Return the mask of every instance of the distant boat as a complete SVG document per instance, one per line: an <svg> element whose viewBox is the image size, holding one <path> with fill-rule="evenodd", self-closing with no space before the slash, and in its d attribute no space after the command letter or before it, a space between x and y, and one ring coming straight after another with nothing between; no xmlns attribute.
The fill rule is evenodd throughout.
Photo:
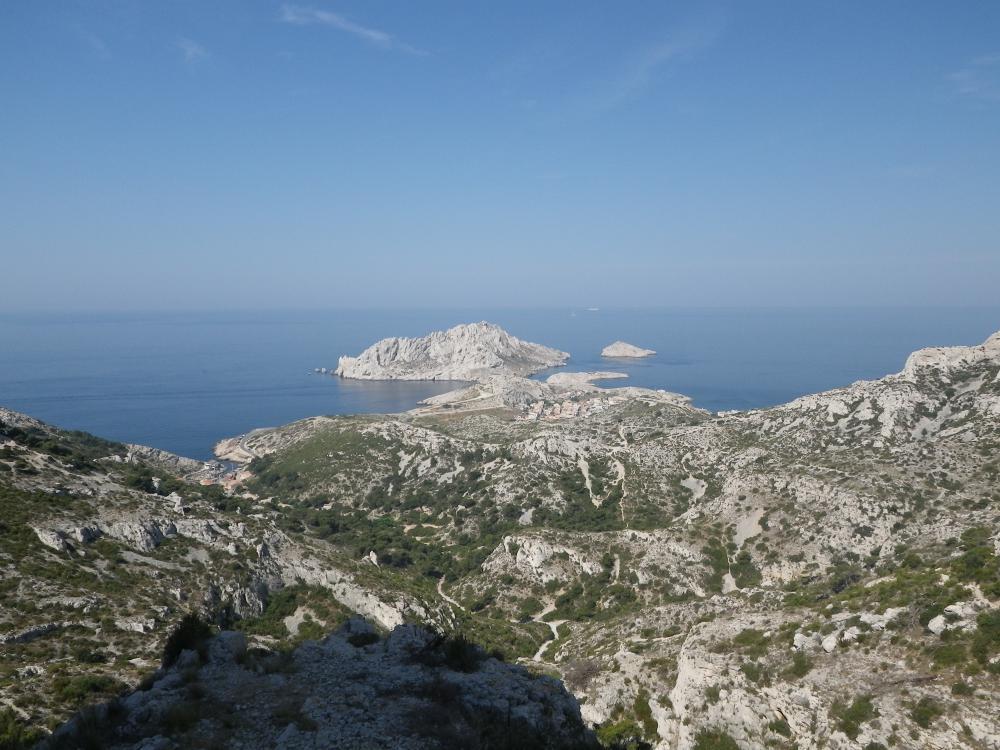
<svg viewBox="0 0 1000 750"><path fill-rule="evenodd" d="M597 307L589 307L588 306L587 311L594 312L598 311L601 309Z"/></svg>

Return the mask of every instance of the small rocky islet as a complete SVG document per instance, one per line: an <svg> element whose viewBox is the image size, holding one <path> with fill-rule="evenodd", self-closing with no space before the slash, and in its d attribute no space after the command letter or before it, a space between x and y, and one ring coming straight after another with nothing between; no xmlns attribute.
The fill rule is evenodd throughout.
<svg viewBox="0 0 1000 750"><path fill-rule="evenodd" d="M601 352L601 356L611 358L643 358L655 355L657 351L650 349L642 348L619 340L605 347Z"/></svg>

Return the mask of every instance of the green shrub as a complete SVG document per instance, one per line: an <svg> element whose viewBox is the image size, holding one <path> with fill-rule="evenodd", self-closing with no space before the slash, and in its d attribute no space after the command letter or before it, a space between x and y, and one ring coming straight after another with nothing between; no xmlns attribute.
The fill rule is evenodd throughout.
<svg viewBox="0 0 1000 750"><path fill-rule="evenodd" d="M656 739L657 735L657 721L653 718L651 708L649 702L649 695L647 691L643 689L637 692L633 707L633 710L643 729L645 737L652 739Z"/></svg>
<svg viewBox="0 0 1000 750"><path fill-rule="evenodd" d="M764 656L767 652L769 641L762 631L753 628L749 628L741 631L737 636L733 638L733 642L742 652L751 657L758 658Z"/></svg>
<svg viewBox="0 0 1000 750"><path fill-rule="evenodd" d="M792 657L792 664L786 669L785 674L795 678L800 678L806 675L813 667L813 663L810 657L805 653L801 651L795 651Z"/></svg>
<svg viewBox="0 0 1000 750"><path fill-rule="evenodd" d="M643 733L638 724L630 719L623 719L615 722L608 722L597 728L596 733L598 740L604 747L619 750L644 750L651 747L643 738Z"/></svg>
<svg viewBox="0 0 1000 750"><path fill-rule="evenodd" d="M962 696L969 696L974 695L975 691L973 687L964 681L958 681L951 686L951 690L952 694Z"/></svg>
<svg viewBox="0 0 1000 750"><path fill-rule="evenodd" d="M857 738L861 725L876 717L878 713L873 703L871 695L863 695L855 698L850 705L846 705L839 701L835 702L831 708L831 715L837 719L837 728L853 740Z"/></svg>
<svg viewBox="0 0 1000 750"><path fill-rule="evenodd" d="M742 664L740 668L741 671L749 681L755 684L761 684L766 685L770 684L770 677L766 670L758 663L753 661L747 661Z"/></svg>
<svg viewBox="0 0 1000 750"><path fill-rule="evenodd" d="M479 667L489 656L483 648L466 637L465 633L453 633L446 636L439 633L432 628L428 627L428 631L433 635L433 639L425 648L414 654L413 660L431 666L443 666L454 671L469 673L476 671Z"/></svg>
<svg viewBox="0 0 1000 750"><path fill-rule="evenodd" d="M188 649L197 651L203 660L206 654L207 642L213 634L211 626L205 622L195 613L189 613L181 620L168 637L163 649L162 664L164 668L172 666L178 659L182 651Z"/></svg>
<svg viewBox="0 0 1000 750"><path fill-rule="evenodd" d="M943 709L937 702L928 696L924 696L911 709L910 716L917 725L925 729L929 727L937 718L943 714Z"/></svg>
<svg viewBox="0 0 1000 750"><path fill-rule="evenodd" d="M769 722L768 727L770 730L784 737L790 737L792 732L790 726L786 720L782 718L778 718Z"/></svg>
<svg viewBox="0 0 1000 750"><path fill-rule="evenodd" d="M124 686L121 682L107 675L96 675L84 674L74 676L60 675L55 678L52 684L53 694L58 700L75 705L79 704L96 694L110 695L120 691Z"/></svg>
<svg viewBox="0 0 1000 750"><path fill-rule="evenodd" d="M945 667L959 665L966 661L966 649L964 644L960 643L945 643L934 649L933 656L933 661L936 667Z"/></svg>
<svg viewBox="0 0 1000 750"><path fill-rule="evenodd" d="M379 634L375 632L361 632L352 634L347 638L348 642L352 645L359 648L379 642L380 638Z"/></svg>
<svg viewBox="0 0 1000 750"><path fill-rule="evenodd" d="M985 667L990 661L993 655L1000 651L1000 609L994 609L979 614L977 618L977 628L971 646L971 654Z"/></svg>
<svg viewBox="0 0 1000 750"><path fill-rule="evenodd" d="M702 729L696 736L693 750L740 750L736 741L728 734L720 730L716 730Z"/></svg>
<svg viewBox="0 0 1000 750"><path fill-rule="evenodd" d="M39 730L22 722L12 709L6 708L0 709L0 750L24 750L35 745L43 736Z"/></svg>

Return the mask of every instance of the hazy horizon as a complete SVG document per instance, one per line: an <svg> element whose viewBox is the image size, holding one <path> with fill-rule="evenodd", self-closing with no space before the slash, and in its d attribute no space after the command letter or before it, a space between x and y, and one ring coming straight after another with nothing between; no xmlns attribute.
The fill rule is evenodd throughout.
<svg viewBox="0 0 1000 750"><path fill-rule="evenodd" d="M981 306L995 304L1000 281L1000 4L782 3L503 4L347 2L177 3L154 6L124 1L8 4L0 11L0 93L7 116L0 120L0 245L3 249L2 312L474 307Z"/></svg>

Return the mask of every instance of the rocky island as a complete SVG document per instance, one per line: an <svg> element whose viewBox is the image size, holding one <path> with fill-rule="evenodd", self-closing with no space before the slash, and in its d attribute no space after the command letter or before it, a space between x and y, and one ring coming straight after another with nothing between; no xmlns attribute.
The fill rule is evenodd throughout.
<svg viewBox="0 0 1000 750"><path fill-rule="evenodd" d="M656 354L655 350L642 348L619 340L605 347L600 354L604 357L615 358L641 358L651 356Z"/></svg>
<svg viewBox="0 0 1000 750"><path fill-rule="evenodd" d="M1000 742L1000 333L979 346L922 349L899 372L764 409L714 415L665 390L594 385L593 374L537 380L498 371L400 414L310 418L219 445L239 468L212 467L58 428L0 409L0 738L5 747L109 747L118 749L378 747L382 748L555 747L758 750L911 748L997 750Z"/></svg>
<svg viewBox="0 0 1000 750"><path fill-rule="evenodd" d="M485 322L458 325L446 331L438 331L419 338L387 338L376 343L356 357L341 356L334 374L346 378L374 380L458 380L473 381L497 374L526 376L565 363L570 354L543 345L522 341L496 325Z"/></svg>

